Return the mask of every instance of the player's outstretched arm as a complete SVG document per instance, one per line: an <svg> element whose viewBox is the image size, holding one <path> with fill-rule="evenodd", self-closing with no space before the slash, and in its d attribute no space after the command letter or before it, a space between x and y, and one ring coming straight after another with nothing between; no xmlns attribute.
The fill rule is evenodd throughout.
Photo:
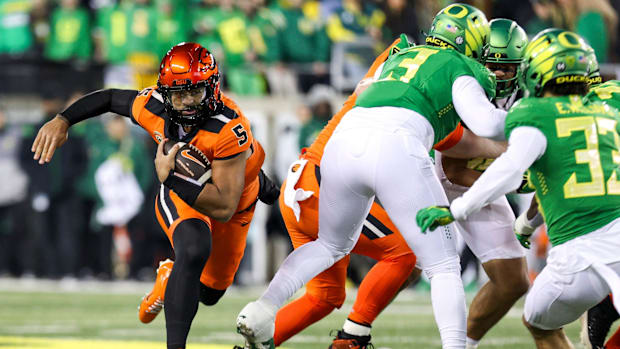
<svg viewBox="0 0 620 349"><path fill-rule="evenodd" d="M32 145L31 150L34 154L33 159L38 160L39 164L50 163L56 149L66 142L68 135L68 130L70 126L69 122L61 115L57 115L56 117L46 123L40 128L36 137Z"/></svg>

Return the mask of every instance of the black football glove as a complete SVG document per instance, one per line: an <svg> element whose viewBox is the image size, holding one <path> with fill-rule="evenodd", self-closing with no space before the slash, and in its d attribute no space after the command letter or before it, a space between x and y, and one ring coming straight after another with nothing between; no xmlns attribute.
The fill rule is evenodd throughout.
<svg viewBox="0 0 620 349"><path fill-rule="evenodd" d="M266 175L262 169L261 169L258 175L259 181L259 188L258 199L262 202L268 205L273 205L277 201L280 194L280 188Z"/></svg>

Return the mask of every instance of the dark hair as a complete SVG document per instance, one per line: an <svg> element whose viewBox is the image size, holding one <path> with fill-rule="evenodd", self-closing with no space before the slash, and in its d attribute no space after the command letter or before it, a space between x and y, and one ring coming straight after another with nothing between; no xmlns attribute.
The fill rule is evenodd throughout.
<svg viewBox="0 0 620 349"><path fill-rule="evenodd" d="M579 82L569 83L557 84L553 81L549 81L545 86L542 92L543 96L547 91L555 95L586 95L589 90L589 84L586 82Z"/></svg>

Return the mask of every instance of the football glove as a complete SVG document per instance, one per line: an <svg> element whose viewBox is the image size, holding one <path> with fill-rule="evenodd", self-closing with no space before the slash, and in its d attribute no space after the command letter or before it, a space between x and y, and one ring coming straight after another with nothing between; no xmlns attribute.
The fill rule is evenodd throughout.
<svg viewBox="0 0 620 349"><path fill-rule="evenodd" d="M259 184L259 188L258 199L262 202L268 205L273 205L277 201L280 194L280 188L266 175L262 169L258 173Z"/></svg>
<svg viewBox="0 0 620 349"><path fill-rule="evenodd" d="M513 226L513 230L520 244L525 248L529 249L531 244L530 239L532 235L536 228L531 226L528 221L527 216L527 212L524 212L516 219Z"/></svg>
<svg viewBox="0 0 620 349"><path fill-rule="evenodd" d="M451 223L455 220L451 213L449 207L445 206L431 206L426 208L419 210L416 216L416 221L421 230L422 233L426 233L427 230L432 231L436 229L437 227L446 225Z"/></svg>

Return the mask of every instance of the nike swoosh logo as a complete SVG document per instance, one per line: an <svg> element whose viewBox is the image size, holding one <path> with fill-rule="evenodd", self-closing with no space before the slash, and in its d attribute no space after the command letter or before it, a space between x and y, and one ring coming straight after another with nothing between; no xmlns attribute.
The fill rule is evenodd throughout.
<svg viewBox="0 0 620 349"><path fill-rule="evenodd" d="M241 223L242 228L243 227L249 224L249 222L243 222L245 223Z"/></svg>

